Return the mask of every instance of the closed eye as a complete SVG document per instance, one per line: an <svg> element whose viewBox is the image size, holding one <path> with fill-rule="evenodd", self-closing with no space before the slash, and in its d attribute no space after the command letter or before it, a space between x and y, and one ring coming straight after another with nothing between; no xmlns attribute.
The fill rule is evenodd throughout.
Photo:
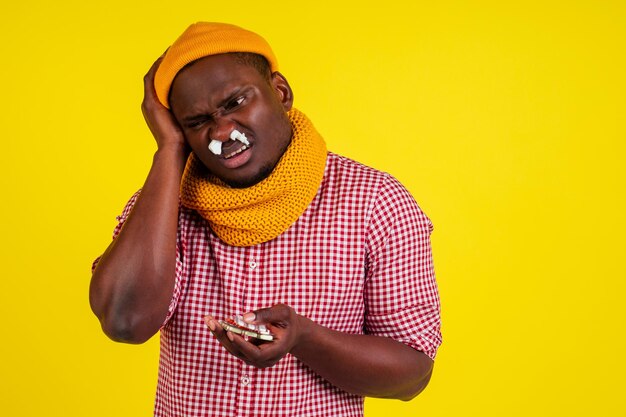
<svg viewBox="0 0 626 417"><path fill-rule="evenodd" d="M189 129L194 129L199 127L203 125L206 120L205 118L199 118L190 120L186 123L185 122L185 127Z"/></svg>

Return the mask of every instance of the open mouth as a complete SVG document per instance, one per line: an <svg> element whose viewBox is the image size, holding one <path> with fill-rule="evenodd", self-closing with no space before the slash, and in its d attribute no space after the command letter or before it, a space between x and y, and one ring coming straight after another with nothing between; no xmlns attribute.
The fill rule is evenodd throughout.
<svg viewBox="0 0 626 417"><path fill-rule="evenodd" d="M235 129L229 135L229 140L225 142L212 138L207 148L216 156L222 155L223 159L227 160L232 158L252 147L245 134Z"/></svg>
<svg viewBox="0 0 626 417"><path fill-rule="evenodd" d="M242 146L235 150L228 153L225 152L224 156L222 157L225 159L230 159L243 152L251 147L251 144L250 146L248 145L242 144Z"/></svg>

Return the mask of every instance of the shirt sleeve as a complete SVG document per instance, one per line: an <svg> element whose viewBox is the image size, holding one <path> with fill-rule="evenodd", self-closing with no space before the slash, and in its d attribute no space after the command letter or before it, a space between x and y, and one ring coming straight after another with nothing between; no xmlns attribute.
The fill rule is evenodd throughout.
<svg viewBox="0 0 626 417"><path fill-rule="evenodd" d="M180 226L177 235L176 253L175 278L175 285L171 302L168 308L168 314L160 328L162 328L166 325L174 313L182 292L184 285L182 277L183 275L183 269L181 245ZM113 232L112 240L115 240L120 233L134 206L141 192L141 188L131 197L125 206L120 215L116 216L117 223ZM101 255L93 261L91 269L92 275L101 259Z"/></svg>
<svg viewBox="0 0 626 417"><path fill-rule="evenodd" d="M372 210L366 238L368 252L366 265L365 300L365 333L392 338L422 352L434 359L442 340L441 335L440 304L433 264L430 237L433 227L429 218L424 214L408 191L394 178L389 176L382 186Z"/></svg>

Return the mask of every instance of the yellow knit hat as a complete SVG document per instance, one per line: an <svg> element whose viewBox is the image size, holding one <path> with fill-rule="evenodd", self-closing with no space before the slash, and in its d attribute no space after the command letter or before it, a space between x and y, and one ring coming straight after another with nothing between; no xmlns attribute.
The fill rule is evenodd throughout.
<svg viewBox="0 0 626 417"><path fill-rule="evenodd" d="M155 75L154 87L159 101L169 109L168 95L171 85L177 73L186 65L194 61L207 56L231 52L248 52L260 54L267 59L273 72L278 70L277 60L267 41L258 34L233 25L221 23L199 22L188 27L183 33L170 47L166 53Z"/></svg>

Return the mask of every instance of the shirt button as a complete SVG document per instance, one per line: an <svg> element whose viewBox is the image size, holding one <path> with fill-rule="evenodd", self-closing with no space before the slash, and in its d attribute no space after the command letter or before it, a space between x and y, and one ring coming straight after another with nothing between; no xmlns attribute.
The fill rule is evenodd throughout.
<svg viewBox="0 0 626 417"><path fill-rule="evenodd" d="M253 261L250 261L249 265L250 269L254 270L258 265L256 261L255 260L251 260Z"/></svg>
<svg viewBox="0 0 626 417"><path fill-rule="evenodd" d="M246 375L245 375L241 378L241 382L243 386L247 386L250 382L250 378Z"/></svg>

